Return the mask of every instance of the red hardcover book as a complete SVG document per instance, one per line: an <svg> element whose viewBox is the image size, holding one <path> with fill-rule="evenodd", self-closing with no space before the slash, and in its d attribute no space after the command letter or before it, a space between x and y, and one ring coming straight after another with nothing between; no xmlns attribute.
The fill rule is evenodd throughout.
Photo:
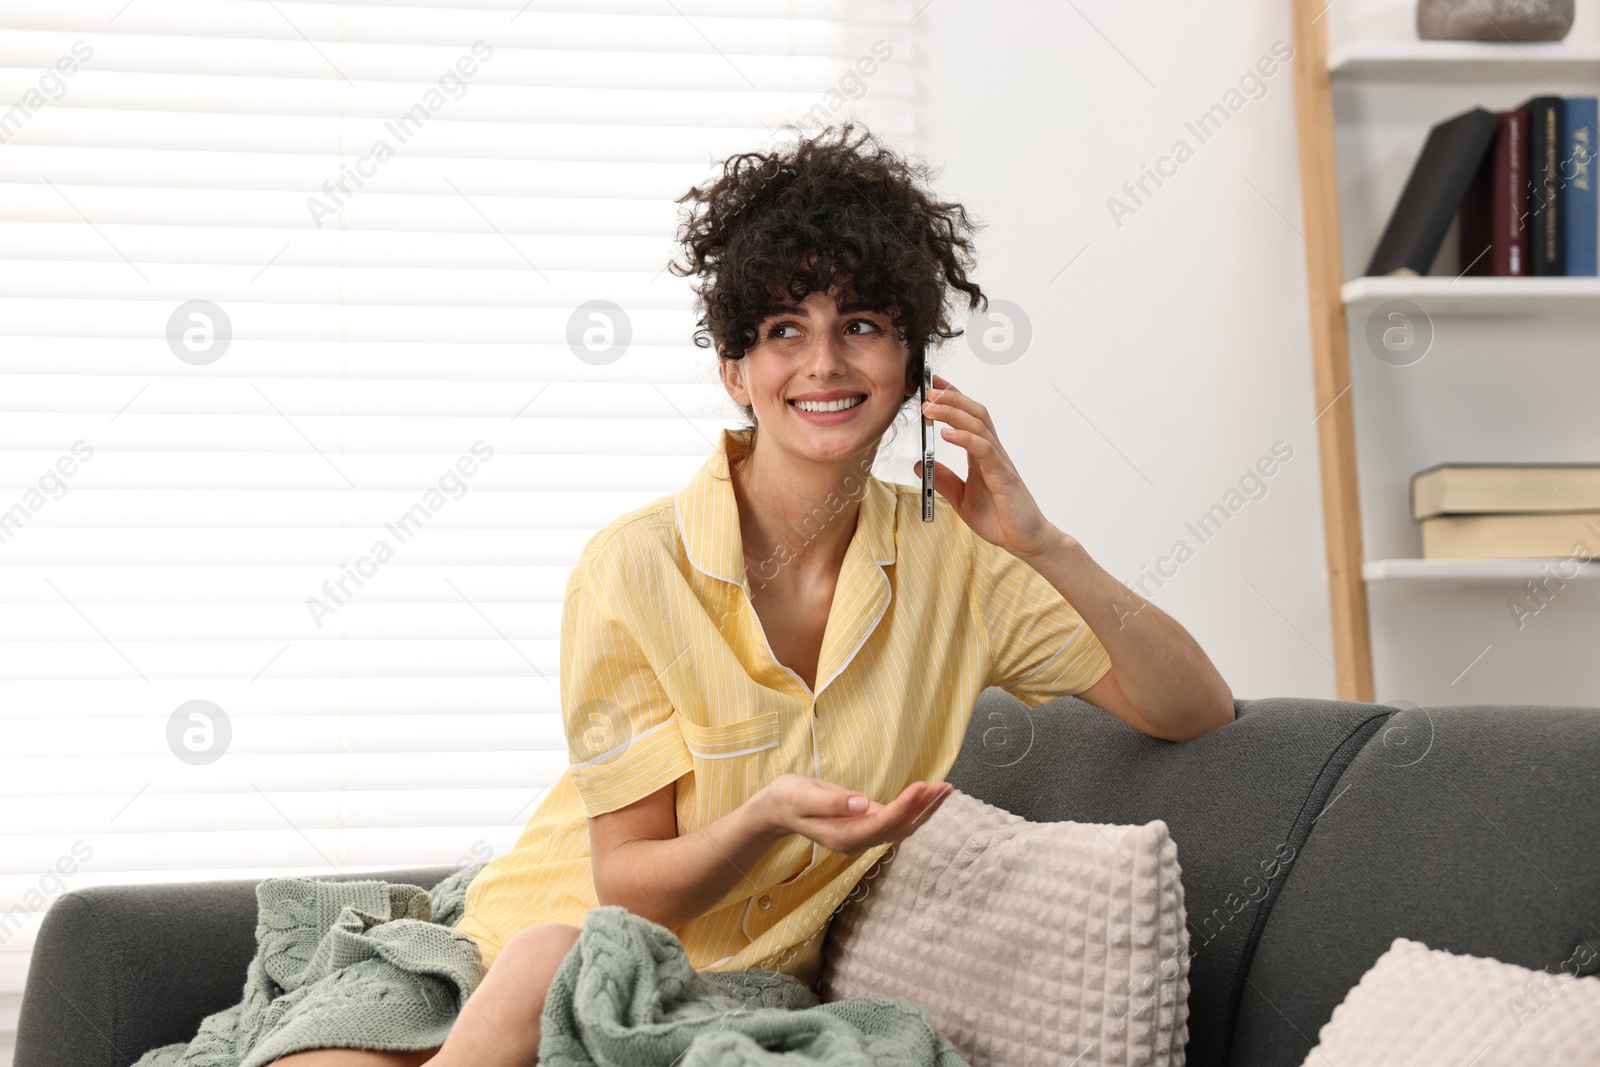
<svg viewBox="0 0 1600 1067"><path fill-rule="evenodd" d="M1499 112L1500 126L1493 155L1494 161L1491 219L1492 240L1491 245L1492 273L1497 276L1520 276L1530 274L1527 182L1529 114L1525 108Z"/></svg>
<svg viewBox="0 0 1600 1067"><path fill-rule="evenodd" d="M1473 177L1459 209L1459 272L1474 276L1517 276L1530 274L1527 171L1528 167L1528 113L1525 109L1497 112L1498 124L1493 144Z"/></svg>

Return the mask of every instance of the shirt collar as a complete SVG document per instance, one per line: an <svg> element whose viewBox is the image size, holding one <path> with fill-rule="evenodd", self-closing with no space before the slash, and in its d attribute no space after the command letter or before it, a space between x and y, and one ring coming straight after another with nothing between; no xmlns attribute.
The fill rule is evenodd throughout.
<svg viewBox="0 0 1600 1067"><path fill-rule="evenodd" d="M748 450L750 431L722 429L715 450L687 485L674 496L680 533L691 564L703 573L740 586L745 585L746 573L737 504L729 474L729 458L738 459ZM840 505L851 490L860 495L861 505L856 529L846 556L862 552L871 563L886 565L896 562L896 491L868 473L863 480L849 481L838 498ZM797 551L811 534L798 528L790 547ZM820 506L818 521L832 515L827 501Z"/></svg>

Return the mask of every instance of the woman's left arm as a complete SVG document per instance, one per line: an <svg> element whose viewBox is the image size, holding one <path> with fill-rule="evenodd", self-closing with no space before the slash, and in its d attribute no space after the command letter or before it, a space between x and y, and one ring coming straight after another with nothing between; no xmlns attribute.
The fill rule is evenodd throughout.
<svg viewBox="0 0 1600 1067"><path fill-rule="evenodd" d="M1175 620L1109 574L1093 560L1079 542L1046 520L999 442L987 409L937 375L924 414L945 425L940 435L968 453L968 476L964 481L942 463L935 463L935 486L975 533L1031 565L1069 602L1103 644L1113 664L1102 678L1078 696L1153 736L1177 742L1190 739L1234 720L1231 691L1199 645ZM920 478L921 461L914 468Z"/></svg>
<svg viewBox="0 0 1600 1067"><path fill-rule="evenodd" d="M1053 527L1054 535L1045 546L1030 554L1015 551L1067 599L1104 645L1113 665L1094 685L1077 695L1151 735L1174 741L1186 741L1234 719L1231 691L1197 642L1177 621L1109 574L1092 559L1078 541Z"/></svg>

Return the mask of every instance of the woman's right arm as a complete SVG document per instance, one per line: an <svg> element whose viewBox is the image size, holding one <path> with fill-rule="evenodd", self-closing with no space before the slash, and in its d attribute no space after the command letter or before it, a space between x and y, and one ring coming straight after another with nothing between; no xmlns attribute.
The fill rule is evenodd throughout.
<svg viewBox="0 0 1600 1067"><path fill-rule="evenodd" d="M937 808L951 788L945 783L913 782L888 805L868 801L866 812L852 813L848 801L863 794L808 776L785 773L739 807L702 828L679 836L676 828L675 781L633 803L589 819L593 876L599 903L618 905L674 931L709 911L741 883L769 849L795 831L833 851L852 853L906 837Z"/></svg>
<svg viewBox="0 0 1600 1067"><path fill-rule="evenodd" d="M599 903L616 904L674 931L706 912L724 897L787 832L765 823L748 802L697 831L677 836L675 805L676 785L675 781L633 803L589 819L593 878Z"/></svg>

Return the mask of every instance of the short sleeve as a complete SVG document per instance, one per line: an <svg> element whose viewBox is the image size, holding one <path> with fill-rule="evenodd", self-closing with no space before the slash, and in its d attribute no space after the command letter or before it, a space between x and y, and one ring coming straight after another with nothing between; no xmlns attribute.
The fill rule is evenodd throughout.
<svg viewBox="0 0 1600 1067"><path fill-rule="evenodd" d="M678 717L637 640L605 612L589 585L586 569L580 566L569 580L563 602L560 651L560 696L572 779L586 815L592 817L631 804L694 770L692 759L679 728Z"/></svg>
<svg viewBox="0 0 1600 1067"><path fill-rule="evenodd" d="M982 623L991 653L987 684L1002 687L1032 709L1058 696L1078 694L1094 685L1111 667L1110 657L1100 640L1075 609L1035 568L999 547L976 536L972 586L973 606Z"/></svg>

